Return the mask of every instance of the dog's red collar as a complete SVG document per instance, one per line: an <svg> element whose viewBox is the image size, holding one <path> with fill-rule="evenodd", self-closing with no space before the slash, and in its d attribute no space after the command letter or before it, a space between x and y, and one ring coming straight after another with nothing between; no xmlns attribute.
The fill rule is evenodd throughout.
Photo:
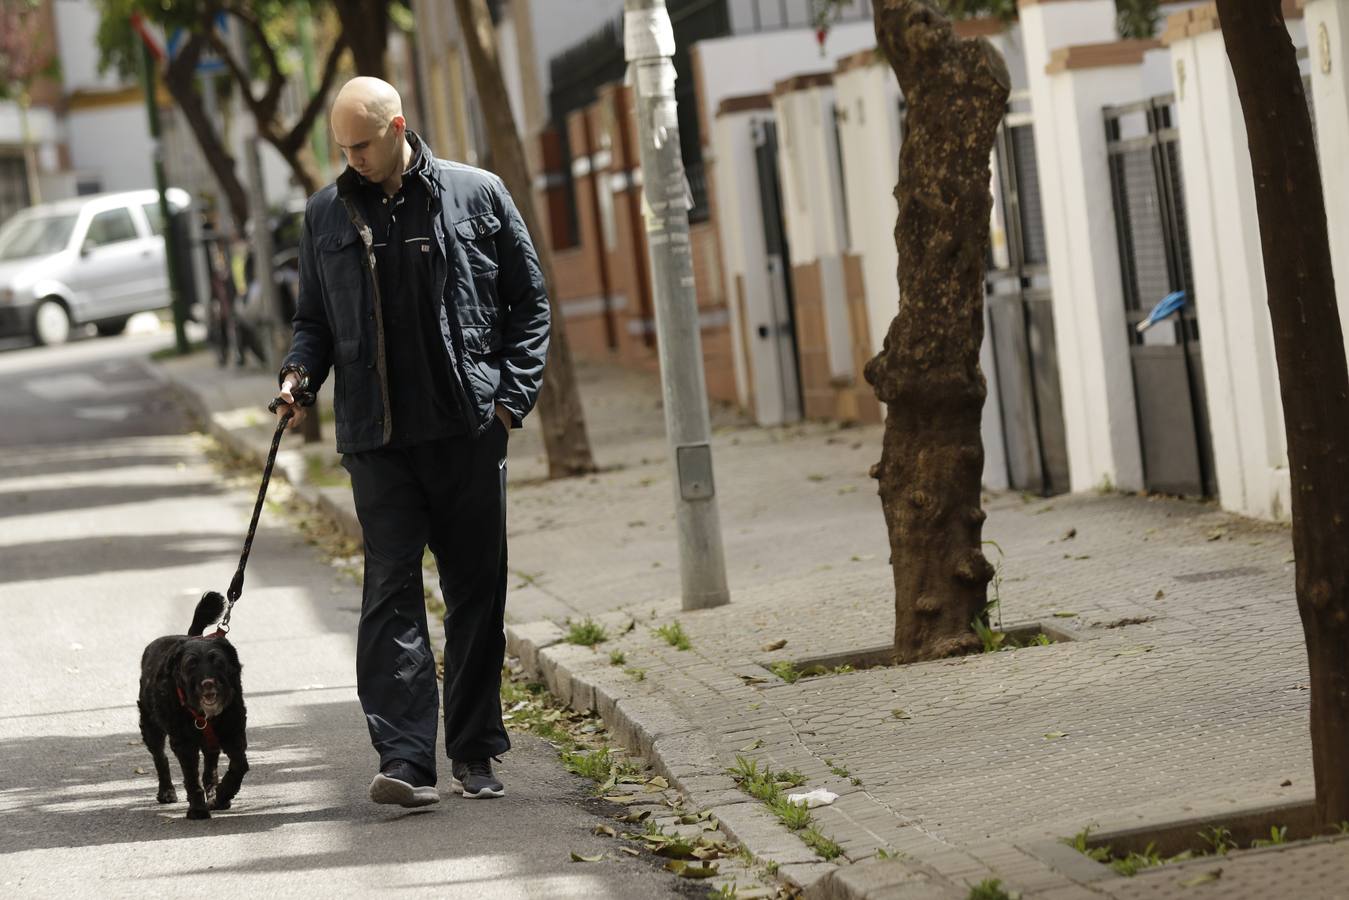
<svg viewBox="0 0 1349 900"><path fill-rule="evenodd" d="M193 718L195 728L202 732L208 750L217 750L219 746L213 727L208 717L188 704L182 686L177 686L177 695L181 705Z"/></svg>

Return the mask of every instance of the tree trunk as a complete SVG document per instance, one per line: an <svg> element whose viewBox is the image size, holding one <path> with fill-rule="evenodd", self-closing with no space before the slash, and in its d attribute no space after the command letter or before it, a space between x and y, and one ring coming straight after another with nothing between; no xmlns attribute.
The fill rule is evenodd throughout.
<svg viewBox="0 0 1349 900"><path fill-rule="evenodd" d="M981 477L984 457L980 429L986 386L978 362L983 333L983 295L991 206L989 157L1009 92L1009 77L1003 60L986 40L958 40L950 24L928 0L874 0L876 41L897 76L907 102L907 135L902 145L896 198L900 209L894 236L898 252L899 309L878 355L866 364L865 377L888 408L880 463L874 468L889 534L896 595L895 647L899 663L938 658L981 646L970 622L985 616L986 587L994 571L982 553Z"/></svg>
<svg viewBox="0 0 1349 900"><path fill-rule="evenodd" d="M387 10L388 0L333 0L342 28L342 32L349 44L357 74L388 80L386 55L388 40L389 17Z"/></svg>
<svg viewBox="0 0 1349 900"><path fill-rule="evenodd" d="M1282 16L1280 0L1218 0L1217 5L1226 47L1240 97L1254 176L1257 208L1288 448L1297 600L1305 635L1310 672L1310 725L1318 815L1327 824L1349 819L1349 654L1349 568L1349 388L1349 379L1334 285L1321 180L1298 62Z"/></svg>
<svg viewBox="0 0 1349 900"><path fill-rule="evenodd" d="M227 151L196 90L194 71L204 45L204 39L193 34L164 74L164 83L190 128L224 195L224 200L237 232L242 233L249 214L247 194L237 175L235 160Z"/></svg>
<svg viewBox="0 0 1349 900"><path fill-rule="evenodd" d="M499 65L494 31L485 0L454 0L486 123L495 167L512 196L535 243L549 295L552 317L549 353L538 403L550 479L585 474L596 471L587 432L563 317L556 299L550 249L543 237L534 208L532 184L522 144L511 113L510 102Z"/></svg>

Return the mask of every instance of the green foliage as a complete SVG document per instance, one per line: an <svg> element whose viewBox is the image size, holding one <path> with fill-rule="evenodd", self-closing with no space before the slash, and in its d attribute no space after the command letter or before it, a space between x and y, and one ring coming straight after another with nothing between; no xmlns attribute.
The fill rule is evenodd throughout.
<svg viewBox="0 0 1349 900"><path fill-rule="evenodd" d="M623 666L626 662L626 656L624 652L620 650L612 650L609 655L609 661L611 666Z"/></svg>
<svg viewBox="0 0 1349 900"><path fill-rule="evenodd" d="M801 674L792 662L788 661L779 661L770 665L769 669L775 675L785 682L790 684L800 680Z"/></svg>
<svg viewBox="0 0 1349 900"><path fill-rule="evenodd" d="M1287 840L1287 826L1271 826L1269 840L1259 839L1252 840L1250 845L1252 848L1284 844Z"/></svg>
<svg viewBox="0 0 1349 900"><path fill-rule="evenodd" d="M679 622L672 622L655 629L655 634L664 640L669 645L681 651L686 651L692 648L688 637Z"/></svg>
<svg viewBox="0 0 1349 900"><path fill-rule="evenodd" d="M1199 837L1208 845L1212 854L1217 855L1226 855L1229 851L1237 849L1238 845L1232 838L1231 830L1223 826L1215 826L1198 833Z"/></svg>
<svg viewBox="0 0 1349 900"><path fill-rule="evenodd" d="M1097 862L1106 862L1110 857L1110 850L1108 846L1093 848L1089 846L1090 834L1094 826L1089 824L1071 838L1063 839L1063 842L1078 852Z"/></svg>
<svg viewBox="0 0 1349 900"><path fill-rule="evenodd" d="M608 778L615 763L607 747L596 751L566 751L561 754L563 765L570 772L597 782L601 782Z"/></svg>
<svg viewBox="0 0 1349 900"><path fill-rule="evenodd" d="M814 826L801 831L800 838L820 856L827 861L831 861L842 855L842 849L840 845L823 835Z"/></svg>
<svg viewBox="0 0 1349 900"><path fill-rule="evenodd" d="M799 831L807 827L811 823L812 815L804 803L800 804L789 801L785 795L780 794L769 803L769 810L788 828L793 831Z"/></svg>
<svg viewBox="0 0 1349 900"><path fill-rule="evenodd" d="M1160 17L1159 0L1116 0L1117 16L1117 29L1121 38L1151 39L1155 34Z"/></svg>
<svg viewBox="0 0 1349 900"><path fill-rule="evenodd" d="M967 896L968 900L1017 900L1021 895L1017 892L1008 892L1003 886L1000 879L990 878L983 880L977 884L972 886Z"/></svg>
<svg viewBox="0 0 1349 900"><path fill-rule="evenodd" d="M580 622L569 622L569 629L564 639L566 642L577 645L592 647L607 640L608 636L603 626L595 622L590 617Z"/></svg>
<svg viewBox="0 0 1349 900"><path fill-rule="evenodd" d="M1142 853L1131 852L1125 857L1111 861L1110 865L1113 870L1119 874L1131 877L1140 870L1161 865L1164 861L1156 851L1155 844L1149 843Z"/></svg>

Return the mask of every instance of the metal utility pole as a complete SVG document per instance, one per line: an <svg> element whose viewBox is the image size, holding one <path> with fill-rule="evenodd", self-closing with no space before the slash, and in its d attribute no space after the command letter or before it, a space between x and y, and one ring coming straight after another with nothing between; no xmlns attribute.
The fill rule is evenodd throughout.
<svg viewBox="0 0 1349 900"><path fill-rule="evenodd" d="M181 257L177 231L174 227L166 192L167 184L163 158L163 146L156 92L156 58L148 41L143 39L141 43L141 75L146 100L148 121L153 144L153 166L157 189L160 217L163 224L163 235L172 314L174 323L176 350L180 355L191 352L185 329L186 314L180 266Z"/></svg>
<svg viewBox="0 0 1349 900"><path fill-rule="evenodd" d="M312 96L318 88L314 47L312 16L312 7L309 0L300 0L297 22L297 34L302 56L302 70L306 94ZM329 148L326 125L321 120L315 122L310 135L311 149L314 155L321 182L326 183L330 176Z"/></svg>
<svg viewBox="0 0 1349 900"><path fill-rule="evenodd" d="M665 0L625 0L625 56L635 97L643 183L642 207L652 272L660 366L667 433L672 452L683 610L717 607L730 601L713 474L710 428L689 232L687 187L682 159L675 98L674 35Z"/></svg>
<svg viewBox="0 0 1349 900"><path fill-rule="evenodd" d="M249 214L254 265L253 276L261 292L263 315L259 316L260 342L267 353L267 365L273 369L278 367L283 349L278 347L279 302L274 281L273 250L259 149L260 140L257 134L256 123L251 115L245 114L239 117L242 122L243 152L249 189ZM248 69L248 51L243 23L232 16L229 28L229 51L244 69Z"/></svg>

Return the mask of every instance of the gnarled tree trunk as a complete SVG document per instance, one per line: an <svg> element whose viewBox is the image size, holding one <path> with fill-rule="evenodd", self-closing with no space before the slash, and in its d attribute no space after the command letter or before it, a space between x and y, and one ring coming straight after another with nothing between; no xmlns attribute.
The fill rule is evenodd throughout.
<svg viewBox="0 0 1349 900"><path fill-rule="evenodd" d="M983 332L983 299L991 204L989 157L1010 89L1005 62L986 40L960 40L930 0L874 0L877 43L897 76L907 102L907 132L901 151L897 197L899 213L895 236L899 259L900 304L880 354L867 363L864 376L887 407L882 456L875 470L890 540L896 597L895 647L900 663L939 658L981 645L970 624L983 615L992 569L982 552L981 480L984 457L980 429L986 386L978 361Z"/></svg>
<svg viewBox="0 0 1349 900"><path fill-rule="evenodd" d="M388 80L387 59L389 19L388 8L390 4L389 0L334 0L333 5L338 15L344 37L349 43L357 74Z"/></svg>
<svg viewBox="0 0 1349 900"><path fill-rule="evenodd" d="M1318 815L1326 825L1349 820L1349 567L1349 380L1335 290L1321 180L1298 62L1283 19L1280 0L1218 0L1217 5L1227 52L1233 70L1247 130L1288 449L1297 601L1304 629L1310 672L1310 724ZM1324 160L1328 165L1342 165L1344 160Z"/></svg>
<svg viewBox="0 0 1349 900"><path fill-rule="evenodd" d="M521 139L515 125L498 58L494 30L485 0L454 0L487 127L494 170L500 175L516 204L535 243L549 295L552 313L549 352L538 402L550 479L585 474L595 470L563 317L555 296L551 252L536 217L531 181Z"/></svg>

